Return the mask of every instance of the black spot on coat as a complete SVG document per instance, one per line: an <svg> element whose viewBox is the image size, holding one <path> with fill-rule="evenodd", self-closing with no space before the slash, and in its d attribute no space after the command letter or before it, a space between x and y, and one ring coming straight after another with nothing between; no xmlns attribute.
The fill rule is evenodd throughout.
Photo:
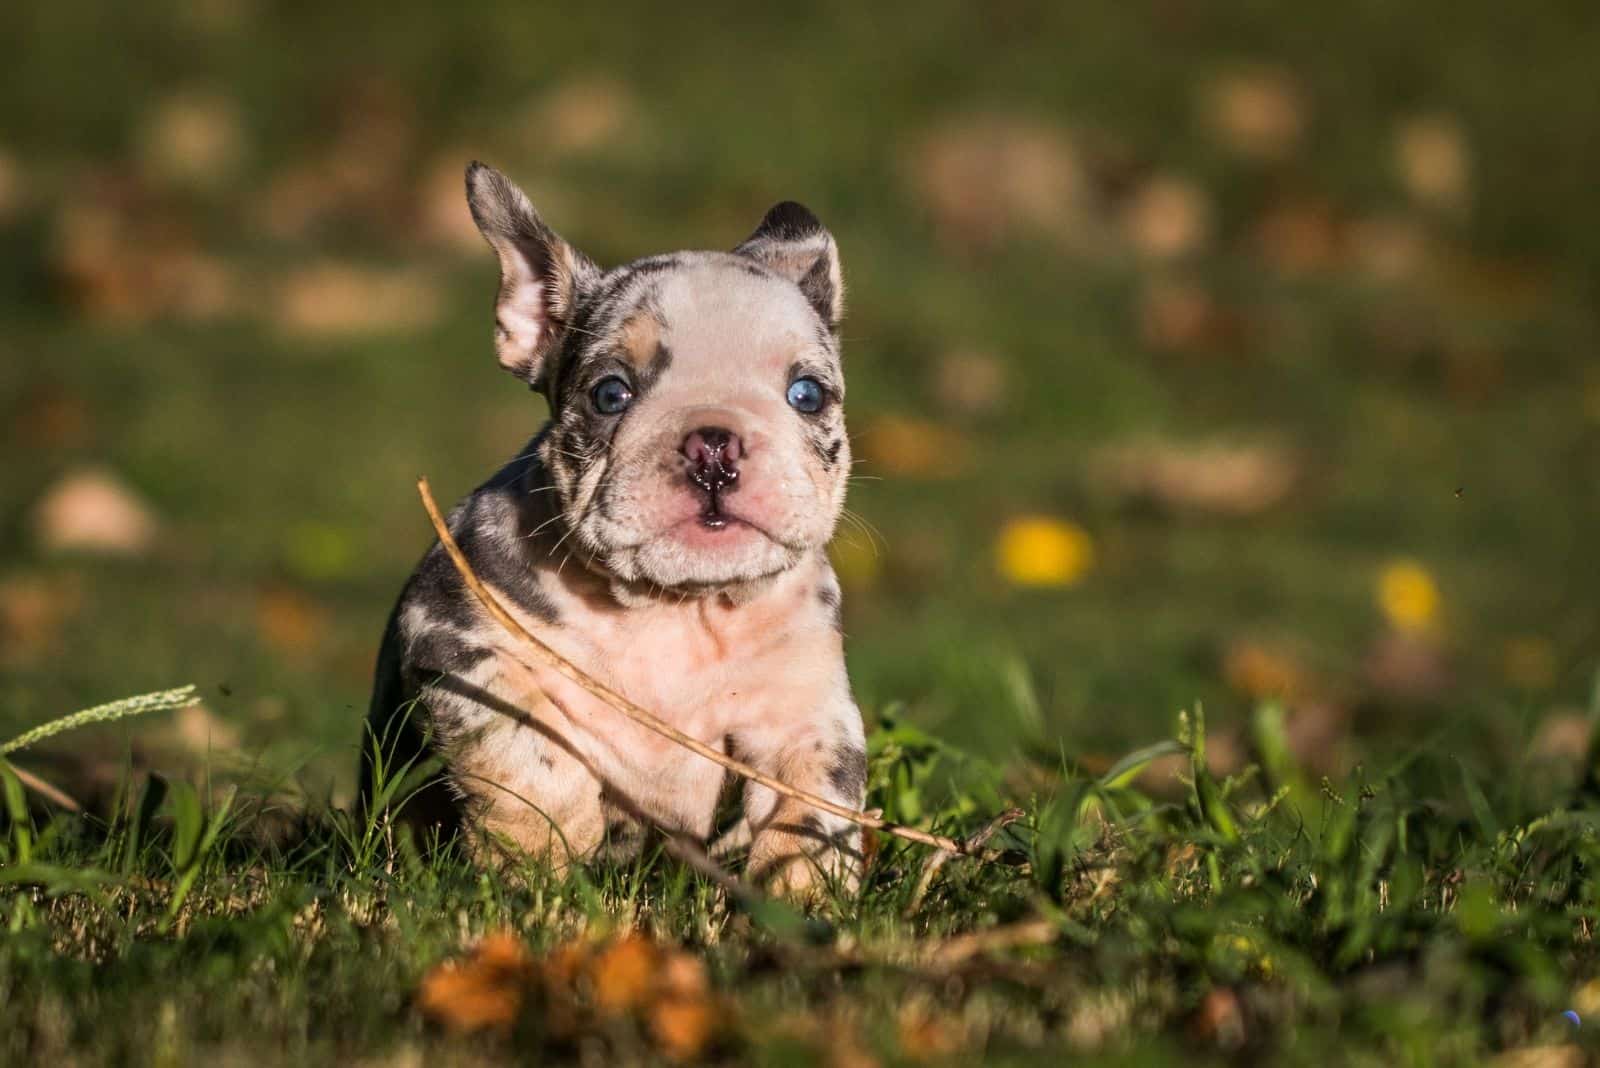
<svg viewBox="0 0 1600 1068"><path fill-rule="evenodd" d="M858 803L863 794L866 780L866 753L861 747L848 743L842 743L835 748L833 761L827 771L828 781L839 797L847 799L852 803Z"/></svg>

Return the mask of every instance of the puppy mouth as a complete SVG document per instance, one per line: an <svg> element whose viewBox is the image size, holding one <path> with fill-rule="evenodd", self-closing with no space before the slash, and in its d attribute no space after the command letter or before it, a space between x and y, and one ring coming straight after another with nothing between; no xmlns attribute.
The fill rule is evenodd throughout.
<svg viewBox="0 0 1600 1068"><path fill-rule="evenodd" d="M761 525L729 509L721 493L713 491L706 494L700 510L682 523L692 522L700 529L709 532L735 531L740 528L746 528L762 535L770 540L777 541L768 530Z"/></svg>
<svg viewBox="0 0 1600 1068"><path fill-rule="evenodd" d="M721 530L732 524L754 525L726 509L720 492L709 488L705 494L705 501L696 518L700 526L708 530Z"/></svg>

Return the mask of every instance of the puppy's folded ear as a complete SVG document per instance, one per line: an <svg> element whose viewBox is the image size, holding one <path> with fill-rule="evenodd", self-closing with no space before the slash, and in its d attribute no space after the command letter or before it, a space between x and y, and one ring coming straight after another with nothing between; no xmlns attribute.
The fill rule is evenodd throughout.
<svg viewBox="0 0 1600 1068"><path fill-rule="evenodd" d="M499 257L502 278L496 305L496 350L501 365L537 388L546 381L548 358L554 352L583 288L600 272L590 260L559 237L541 219L524 193L499 171L475 161L465 171L468 204L478 228Z"/></svg>
<svg viewBox="0 0 1600 1068"><path fill-rule="evenodd" d="M832 236L812 212L796 202L786 201L775 206L768 212L753 234L733 251L754 259L795 283L830 329L837 327L843 317L844 292L837 246Z"/></svg>

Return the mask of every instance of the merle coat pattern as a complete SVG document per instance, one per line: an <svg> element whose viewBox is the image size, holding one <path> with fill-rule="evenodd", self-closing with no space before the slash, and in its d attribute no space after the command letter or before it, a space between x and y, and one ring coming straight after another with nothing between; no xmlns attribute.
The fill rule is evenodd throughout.
<svg viewBox="0 0 1600 1068"><path fill-rule="evenodd" d="M824 552L841 512L850 462L838 337L844 297L835 242L810 211L780 203L733 252L679 252L604 270L550 231L518 188L494 169L475 163L467 170L468 205L501 265L494 340L500 364L547 397L552 418L506 465L455 508L447 522L476 571L523 623L578 666L695 737L796 786L859 808L866 778L862 725L846 676L838 620L839 588ZM440 757L443 772L403 813L416 825L466 829L472 842L507 844L557 861L631 850L648 827L707 840L724 783L722 769L629 721L555 672L533 664L479 608L436 543L407 582L386 630L370 716L371 735L401 759L422 752ZM746 783L740 823L728 837L748 842L750 873L790 892L812 892L827 878L853 883L860 858L851 824Z"/></svg>

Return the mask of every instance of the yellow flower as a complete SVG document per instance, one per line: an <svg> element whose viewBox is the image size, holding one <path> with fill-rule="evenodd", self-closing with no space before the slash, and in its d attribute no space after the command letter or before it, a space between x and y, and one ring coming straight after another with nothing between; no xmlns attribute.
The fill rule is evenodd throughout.
<svg viewBox="0 0 1600 1068"><path fill-rule="evenodd" d="M999 572L1013 585L1035 587L1058 587L1071 585L1080 580L1094 563L1093 541L1085 530L1071 522L1047 517L1027 516L1011 520L1001 529L996 548Z"/></svg>
<svg viewBox="0 0 1600 1068"><path fill-rule="evenodd" d="M1413 560L1403 559L1394 561L1385 566L1379 577L1377 593L1378 604L1390 624L1400 630L1415 632L1429 629L1435 623L1439 608L1440 596L1434 578L1421 564Z"/></svg>

